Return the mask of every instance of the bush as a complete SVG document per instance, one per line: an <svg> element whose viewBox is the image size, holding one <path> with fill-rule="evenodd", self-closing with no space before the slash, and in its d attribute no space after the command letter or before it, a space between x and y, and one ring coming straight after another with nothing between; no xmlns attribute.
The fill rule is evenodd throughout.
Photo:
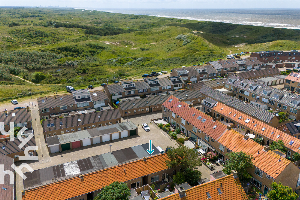
<svg viewBox="0 0 300 200"><path fill-rule="evenodd" d="M185 142L184 138L178 138L177 141L179 143L184 144L184 140Z"/></svg>
<svg viewBox="0 0 300 200"><path fill-rule="evenodd" d="M166 127L170 127L170 124L169 123L164 126Z"/></svg>
<svg viewBox="0 0 300 200"><path fill-rule="evenodd" d="M176 134L180 134L181 132L181 130L179 129L177 129L175 130Z"/></svg>
<svg viewBox="0 0 300 200"><path fill-rule="evenodd" d="M162 129L163 128L163 124L161 123L157 125L159 126L158 127Z"/></svg>
<svg viewBox="0 0 300 200"><path fill-rule="evenodd" d="M173 132L173 133L170 134L170 135L173 139L177 140L177 134Z"/></svg>

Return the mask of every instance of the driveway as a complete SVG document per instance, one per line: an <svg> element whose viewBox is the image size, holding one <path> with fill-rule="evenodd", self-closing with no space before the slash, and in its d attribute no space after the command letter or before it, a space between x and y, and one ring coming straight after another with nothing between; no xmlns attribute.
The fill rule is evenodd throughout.
<svg viewBox="0 0 300 200"><path fill-rule="evenodd" d="M36 98L34 99L18 100L18 104L17 105L13 105L13 104L9 102L10 103L5 102L7 103L1 103L0 106L0 112L2 112L6 109L8 110L12 110L16 107L24 107L26 108L28 106L32 107L32 103L33 105L33 107L38 107L37 103L37 99Z"/></svg>

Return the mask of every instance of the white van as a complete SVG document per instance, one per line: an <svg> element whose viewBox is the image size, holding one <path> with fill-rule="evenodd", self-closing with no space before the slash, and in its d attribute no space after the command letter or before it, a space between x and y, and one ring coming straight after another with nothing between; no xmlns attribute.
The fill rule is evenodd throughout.
<svg viewBox="0 0 300 200"><path fill-rule="evenodd" d="M156 147L158 151L162 154L164 153L164 150L160 147L158 146Z"/></svg>

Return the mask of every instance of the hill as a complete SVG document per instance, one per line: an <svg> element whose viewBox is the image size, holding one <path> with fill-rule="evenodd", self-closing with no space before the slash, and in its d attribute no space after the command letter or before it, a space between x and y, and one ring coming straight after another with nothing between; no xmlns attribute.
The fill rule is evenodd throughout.
<svg viewBox="0 0 300 200"><path fill-rule="evenodd" d="M24 82L10 75L13 74L35 83L56 85L61 84L56 87L48 87L49 91L60 90L66 85L72 85L76 87L85 87L90 84L98 85L107 81L112 82L121 78L138 77L142 74L154 71L167 70L184 65L197 65L213 60L222 59L230 52L287 49L299 49L299 36L300 31L219 23L194 21L146 16L117 14L95 11L72 9L13 8L0 8L0 32L1 36L0 43L0 80L2 85L23 84ZM32 89L38 86L32 85Z"/></svg>

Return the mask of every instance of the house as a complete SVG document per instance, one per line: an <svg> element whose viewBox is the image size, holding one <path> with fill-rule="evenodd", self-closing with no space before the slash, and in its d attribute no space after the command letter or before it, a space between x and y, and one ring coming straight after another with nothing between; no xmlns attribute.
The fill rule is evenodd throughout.
<svg viewBox="0 0 300 200"><path fill-rule="evenodd" d="M285 79L284 88L293 92L295 92L300 93L300 73L297 73L293 72L289 74Z"/></svg>
<svg viewBox="0 0 300 200"><path fill-rule="evenodd" d="M205 66L200 66L196 68L195 68L198 73L199 78L198 79L198 80L209 79L216 78L216 77L221 75L221 73L220 73L211 65L203 65ZM198 83L194 81L194 82L191 83Z"/></svg>
<svg viewBox="0 0 300 200"><path fill-rule="evenodd" d="M300 153L300 140L284 132L277 129L262 121L256 119L249 115L243 113L222 103L219 102L211 108L211 115L215 116L219 115L221 120L227 122L234 123L237 128L244 130L245 134L251 133L257 137L263 139L263 143L268 146L274 141L282 140L288 150L286 156L291 157L293 153L297 152Z"/></svg>
<svg viewBox="0 0 300 200"><path fill-rule="evenodd" d="M173 85L174 90L183 89L184 87L184 81L180 78L182 77L176 76L171 76L173 77L169 77L169 78Z"/></svg>
<svg viewBox="0 0 300 200"><path fill-rule="evenodd" d="M121 123L115 124L112 125L89 129L79 131L71 133L61 134L63 135L57 135L51 136L46 138L46 142L50 153L55 153L70 150L76 149L82 147L94 145L96 144L108 142L138 134L138 129L136 125L131 122L125 122Z"/></svg>
<svg viewBox="0 0 300 200"><path fill-rule="evenodd" d="M250 56L251 58L255 58L260 61L264 63L274 63L293 62L299 62L300 60L300 52L293 50L291 51L274 51L256 52L252 52Z"/></svg>
<svg viewBox="0 0 300 200"><path fill-rule="evenodd" d="M199 81L199 82L194 84L188 85L188 88L194 90L200 90L204 85L213 89L220 89L224 88L226 80L226 78L216 78L218 79L211 80L207 80Z"/></svg>
<svg viewBox="0 0 300 200"><path fill-rule="evenodd" d="M40 115L43 118L47 119L51 117L51 115L66 113L73 111L89 109L93 109L94 108L99 109L99 107L108 105L108 100L107 95L106 95L101 91L93 91L91 96L89 91L86 89L81 90L73 91L72 94L64 95L58 95L46 97L38 98L38 103Z"/></svg>
<svg viewBox="0 0 300 200"><path fill-rule="evenodd" d="M235 179L233 175L229 175L222 178L212 181L193 187L186 189L182 188L181 193L176 193L169 196L161 199L162 200L198 200L211 199L216 200L214 199L239 200L247 200L248 198L240 183L237 179Z"/></svg>
<svg viewBox="0 0 300 200"><path fill-rule="evenodd" d="M119 109L122 117L125 117L147 113L156 112L161 112L162 105L170 95L162 95L158 96L150 96L145 98L128 100L123 100L119 105ZM176 91L172 94L183 101L188 101L194 104L198 104L201 103L202 97L202 96L199 91L192 91L189 90L185 91Z"/></svg>
<svg viewBox="0 0 300 200"><path fill-rule="evenodd" d="M62 200L69 199L82 200L92 199L100 193L102 188L116 181L125 182L129 188L135 188L143 185L156 183L161 181L165 177L171 177L175 174L177 169L168 168L165 161L169 159L166 154L160 154L156 147L152 157L146 152L147 144L108 153L81 160L67 163L53 167L37 170L32 173L25 173L29 178L23 181L25 190L22 196L22 200L40 200L41 196L45 199L51 199ZM49 172L47 176L45 176L45 172Z"/></svg>
<svg viewBox="0 0 300 200"><path fill-rule="evenodd" d="M173 83L167 78L145 78L144 81L150 86L150 90L151 94L156 94L168 91L174 90Z"/></svg>
<svg viewBox="0 0 300 200"><path fill-rule="evenodd" d="M252 177L253 177L252 182L255 186L265 193L267 193L273 181L280 182L290 187L294 190L299 190L299 181L300 169L290 161L269 150L267 146L263 146L257 143L245 135L245 136L233 130L228 130L226 125L218 121L214 121L211 117L196 109L190 107L185 103L180 101L172 95L168 100L163 103L163 118L175 126L180 128L182 132L186 133L190 137L199 144L203 142L207 144L211 150L218 152L222 156L224 160L228 159L228 153L233 152L243 152L253 157L252 161L255 167L248 170ZM288 148L299 152L300 143L296 139L291 141ZM234 115L237 113L229 112L238 119L252 125L254 120L251 118L243 118L246 116ZM270 133L282 140L287 139L289 135L284 135L278 129L277 132ZM211 101L216 107L220 106L227 113L229 107L225 107L223 104ZM266 127L263 131L269 133L270 129L276 129L272 127ZM257 129L264 128L256 122L259 125L256 125Z"/></svg>
<svg viewBox="0 0 300 200"><path fill-rule="evenodd" d="M244 79L256 79L265 77L269 77L277 75L280 75L280 72L278 68L270 68L268 69L264 69L254 70L242 72L236 73L236 77L237 76Z"/></svg>
<svg viewBox="0 0 300 200"><path fill-rule="evenodd" d="M184 67L180 68L172 69L172 73L171 71L170 76L174 76L181 77L181 79L185 82L190 82L195 83L199 81L200 80L199 75L199 74L195 68L196 67Z"/></svg>
<svg viewBox="0 0 300 200"><path fill-rule="evenodd" d="M0 135L0 138L5 138L9 138L10 122L12 122L14 123L14 127L21 127L21 128L25 127L29 129L32 129L32 119L30 110L28 108L24 108L22 109L10 110L8 111L0 112L0 122L3 122L4 124L4 129L6 132L7 133L2 133L2 135ZM1 140L3 139L0 139Z"/></svg>
<svg viewBox="0 0 300 200"><path fill-rule="evenodd" d="M274 111L279 111L283 112L288 113L290 118L300 120L300 111L299 113L300 106L300 97L295 94L270 87L251 80L244 79L234 76L232 76L227 79L226 85L225 83L225 88L233 92L233 94L244 101L249 102L260 102L267 105L269 111L271 109Z"/></svg>
<svg viewBox="0 0 300 200"><path fill-rule="evenodd" d="M88 129L98 127L114 124L122 122L121 121L121 117L120 113L118 109L108 109L110 110L106 110L98 112L94 112L85 114L81 114L71 115L66 117L60 118L54 118L48 119L42 122L42 125L45 137L47 137L55 135L59 135Z"/></svg>
<svg viewBox="0 0 300 200"><path fill-rule="evenodd" d="M284 75L276 75L278 76L270 77L266 77L257 79L258 84L259 83L262 83L263 85L268 86L280 85L285 83L285 80L286 76Z"/></svg>
<svg viewBox="0 0 300 200"><path fill-rule="evenodd" d="M35 138L33 136L22 148L18 148L21 143L21 141L15 137L13 141L12 141L9 139L4 140L6 141L0 142L0 155L6 156L12 158L16 162L20 160L20 156L25 156L25 152L27 147L32 147L36 146ZM28 152L29 156L35 156L37 155L35 150L29 150ZM24 136L23 138L25 138Z"/></svg>
<svg viewBox="0 0 300 200"><path fill-rule="evenodd" d="M14 163L13 159L7 156L0 154L0 165L1 169L0 169L2 174L1 175L1 176L6 176L0 179L4 180L4 182L0 184L0 191L1 189L0 195L0 199L7 200L14 200L14 183L11 184L10 181L11 176L15 177L14 176L14 173L2 173L3 171L13 171L12 167L11 167Z"/></svg>
<svg viewBox="0 0 300 200"><path fill-rule="evenodd" d="M240 100L234 97L232 97L223 93L206 86L203 86L200 90L201 93L205 96L213 99L218 102L224 103L224 104L244 113L249 115L253 117L274 127L277 127L279 124L279 119L272 113L260 108L257 106L250 104L252 103L247 103L247 104ZM203 108L205 113L206 112L210 112L211 107L204 104ZM217 117L220 121L220 116L217 115L213 117Z"/></svg>
<svg viewBox="0 0 300 200"><path fill-rule="evenodd" d="M150 87L146 82L142 81L135 81L137 82L129 81L124 81L119 84L115 84L105 85L104 88L109 98L111 98L111 100L115 102L118 99L135 96L139 96L147 94L151 93L150 92Z"/></svg>

